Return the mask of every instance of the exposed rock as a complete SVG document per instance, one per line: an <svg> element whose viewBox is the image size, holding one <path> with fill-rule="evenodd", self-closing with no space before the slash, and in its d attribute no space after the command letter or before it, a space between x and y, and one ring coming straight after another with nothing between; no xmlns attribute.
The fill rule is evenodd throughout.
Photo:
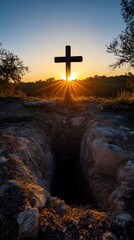
<svg viewBox="0 0 134 240"><path fill-rule="evenodd" d="M7 239L10 235L10 239L17 239L18 230L17 217L23 210L25 214L25 209L28 205L30 207L27 209L37 209L45 206L49 194L48 190L52 187L51 186L53 179L54 166L54 162L52 154L50 151L50 147L47 142L48 138L46 140L45 133L43 138L39 131L32 126L26 127L23 126L23 131L20 131L18 127L10 129L6 128L1 130L0 140L1 148L2 146L1 157L6 161L1 161L0 166L0 207L0 217L2 214L2 219L0 219L0 223L2 231L0 233L0 239ZM33 235L38 231L34 230L30 231L26 228L27 222L28 221L29 225L28 228L30 228L30 224L32 224L32 218L28 217L31 213L34 218L34 214L37 219L37 211L27 210L26 215L28 218L27 221L22 223L19 231L22 236L24 231L29 231L29 235L29 237L31 233ZM44 149L42 148L42 144L44 144Z"/></svg>
<svg viewBox="0 0 134 240"><path fill-rule="evenodd" d="M27 208L22 212L18 215L18 217L17 221L19 225L19 239L26 238L27 236L27 238L31 237L34 238L36 237L38 233L39 217L39 213L37 208L33 208L29 207Z"/></svg>
<svg viewBox="0 0 134 240"><path fill-rule="evenodd" d="M131 160L127 161L127 162L124 167L119 169L118 176L118 180L119 182L124 181L124 179L128 181L130 180L131 182L131 180L134 181L134 162Z"/></svg>
<svg viewBox="0 0 134 240"><path fill-rule="evenodd" d="M129 141L131 142L130 136L131 130L127 127L119 126L119 128L111 126L110 119L104 120L104 122L101 118L101 122L89 122L89 125L83 137L81 145L80 162L79 161L82 176L83 176L85 188L90 192L91 191L93 196L95 200L100 201L104 207L109 207L119 213L128 208L128 204L132 210L132 203L130 204L132 197L134 193L133 188L134 190L133 182L134 184L133 157L133 146L129 145ZM86 195L90 198L89 194ZM117 119L116 124L117 126Z"/></svg>
<svg viewBox="0 0 134 240"><path fill-rule="evenodd" d="M78 222L79 221L75 220L74 219L73 224L76 228L78 226Z"/></svg>
<svg viewBox="0 0 134 240"><path fill-rule="evenodd" d="M104 142L103 139L97 139L93 141L92 146L91 148L93 157L95 164L96 167L99 168L99 171L104 174L113 178L115 178L118 167L126 161L127 161L128 157L121 147L117 146L116 145Z"/></svg>
<svg viewBox="0 0 134 240"><path fill-rule="evenodd" d="M26 101L25 102L24 104L27 106L34 107L35 106L36 107L43 106L47 107L52 108L56 107L56 102L52 101L28 101L30 102Z"/></svg>
<svg viewBox="0 0 134 240"><path fill-rule="evenodd" d="M0 156L0 163L2 163L6 162L6 157L2 156Z"/></svg>
<svg viewBox="0 0 134 240"><path fill-rule="evenodd" d="M81 125L84 121L86 119L83 117L74 117L76 118L71 118L71 121L72 125L77 126Z"/></svg>
<svg viewBox="0 0 134 240"><path fill-rule="evenodd" d="M116 218L114 222L118 225L122 227L125 227L128 222L133 222L134 224L134 219L133 218L130 214L126 213L122 213L122 214L116 216Z"/></svg>

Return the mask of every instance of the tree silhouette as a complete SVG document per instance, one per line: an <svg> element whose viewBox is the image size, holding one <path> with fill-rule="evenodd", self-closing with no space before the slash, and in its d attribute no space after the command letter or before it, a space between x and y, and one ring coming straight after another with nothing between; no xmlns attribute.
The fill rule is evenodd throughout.
<svg viewBox="0 0 134 240"><path fill-rule="evenodd" d="M6 84L13 81L13 82L17 82L21 81L22 76L23 76L29 71L28 68L29 67L24 66L23 61L20 60L18 56L4 49L0 49L0 80L1 80Z"/></svg>
<svg viewBox="0 0 134 240"><path fill-rule="evenodd" d="M112 53L117 57L117 61L113 64L110 65L110 67L115 68L120 67L125 64L127 64L131 67L134 67L134 0L121 0L122 12L122 16L126 25L126 27L124 31L116 38L107 46L107 51L108 53Z"/></svg>

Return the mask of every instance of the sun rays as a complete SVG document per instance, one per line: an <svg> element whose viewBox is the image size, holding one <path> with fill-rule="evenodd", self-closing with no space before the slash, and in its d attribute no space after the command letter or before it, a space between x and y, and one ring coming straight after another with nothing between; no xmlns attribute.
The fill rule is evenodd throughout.
<svg viewBox="0 0 134 240"><path fill-rule="evenodd" d="M38 91L43 91L44 88L44 96L48 97L47 96L47 94L48 92L50 97L50 94L52 98L55 97L57 97L63 99L71 99L79 97L77 96L82 96L83 91L88 95L90 93L92 94L90 90L90 88L89 90L85 84L85 86L78 80L73 80L73 79L69 81L61 80L55 80L46 84L43 88L38 89ZM74 77L77 75L73 75Z"/></svg>

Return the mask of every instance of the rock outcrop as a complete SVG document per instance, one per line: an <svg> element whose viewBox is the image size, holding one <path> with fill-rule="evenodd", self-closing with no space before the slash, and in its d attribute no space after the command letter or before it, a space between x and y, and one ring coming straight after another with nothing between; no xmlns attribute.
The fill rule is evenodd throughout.
<svg viewBox="0 0 134 240"><path fill-rule="evenodd" d="M19 234L19 238L27 237L34 237L38 234L38 230L39 216L38 209L45 206L51 187L53 179L54 173L54 161L48 141L48 137L46 137L44 133L40 131L42 130L36 129L33 126L26 123L22 126L12 126L1 127L0 140L0 144L1 148L0 151L1 155L0 162L0 216L3 216L0 218L1 234L2 234L1 239L17 239L17 235Z"/></svg>
<svg viewBox="0 0 134 240"><path fill-rule="evenodd" d="M90 192L92 192L92 196L95 201L99 202L102 207L108 208L117 213L120 213L124 211L129 211L132 215L133 213L132 201L134 192L134 169L133 146L131 145L132 137L133 133L131 129L124 127L120 125L120 121L116 121L116 125L111 126L112 121L114 121L114 116L111 122L111 120L109 119L99 122L90 122L84 135L82 139L81 145L80 162L80 167L84 181L83 183L85 191L88 192L88 198L90 198Z"/></svg>

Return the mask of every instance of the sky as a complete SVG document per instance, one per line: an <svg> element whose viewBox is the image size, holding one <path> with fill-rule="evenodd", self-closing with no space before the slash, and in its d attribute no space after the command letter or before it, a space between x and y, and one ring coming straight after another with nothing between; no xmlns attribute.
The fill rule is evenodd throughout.
<svg viewBox="0 0 134 240"><path fill-rule="evenodd" d="M1 13L0 16L0 42L2 43L2 47L10 51L19 56L19 57L30 70L29 74L23 77L23 81L31 81L44 80L50 77L61 79L65 71L65 63L54 63L54 57L65 55L65 45L71 45L71 54L75 56L79 55L83 57L83 63L71 63L72 74L73 72L79 80L90 76L99 75L119 75L130 71L127 67L119 70L113 71L109 69L109 65L115 62L116 59L113 55L106 52L106 47L125 27L121 14L121 9L120 0L0 0Z"/></svg>

